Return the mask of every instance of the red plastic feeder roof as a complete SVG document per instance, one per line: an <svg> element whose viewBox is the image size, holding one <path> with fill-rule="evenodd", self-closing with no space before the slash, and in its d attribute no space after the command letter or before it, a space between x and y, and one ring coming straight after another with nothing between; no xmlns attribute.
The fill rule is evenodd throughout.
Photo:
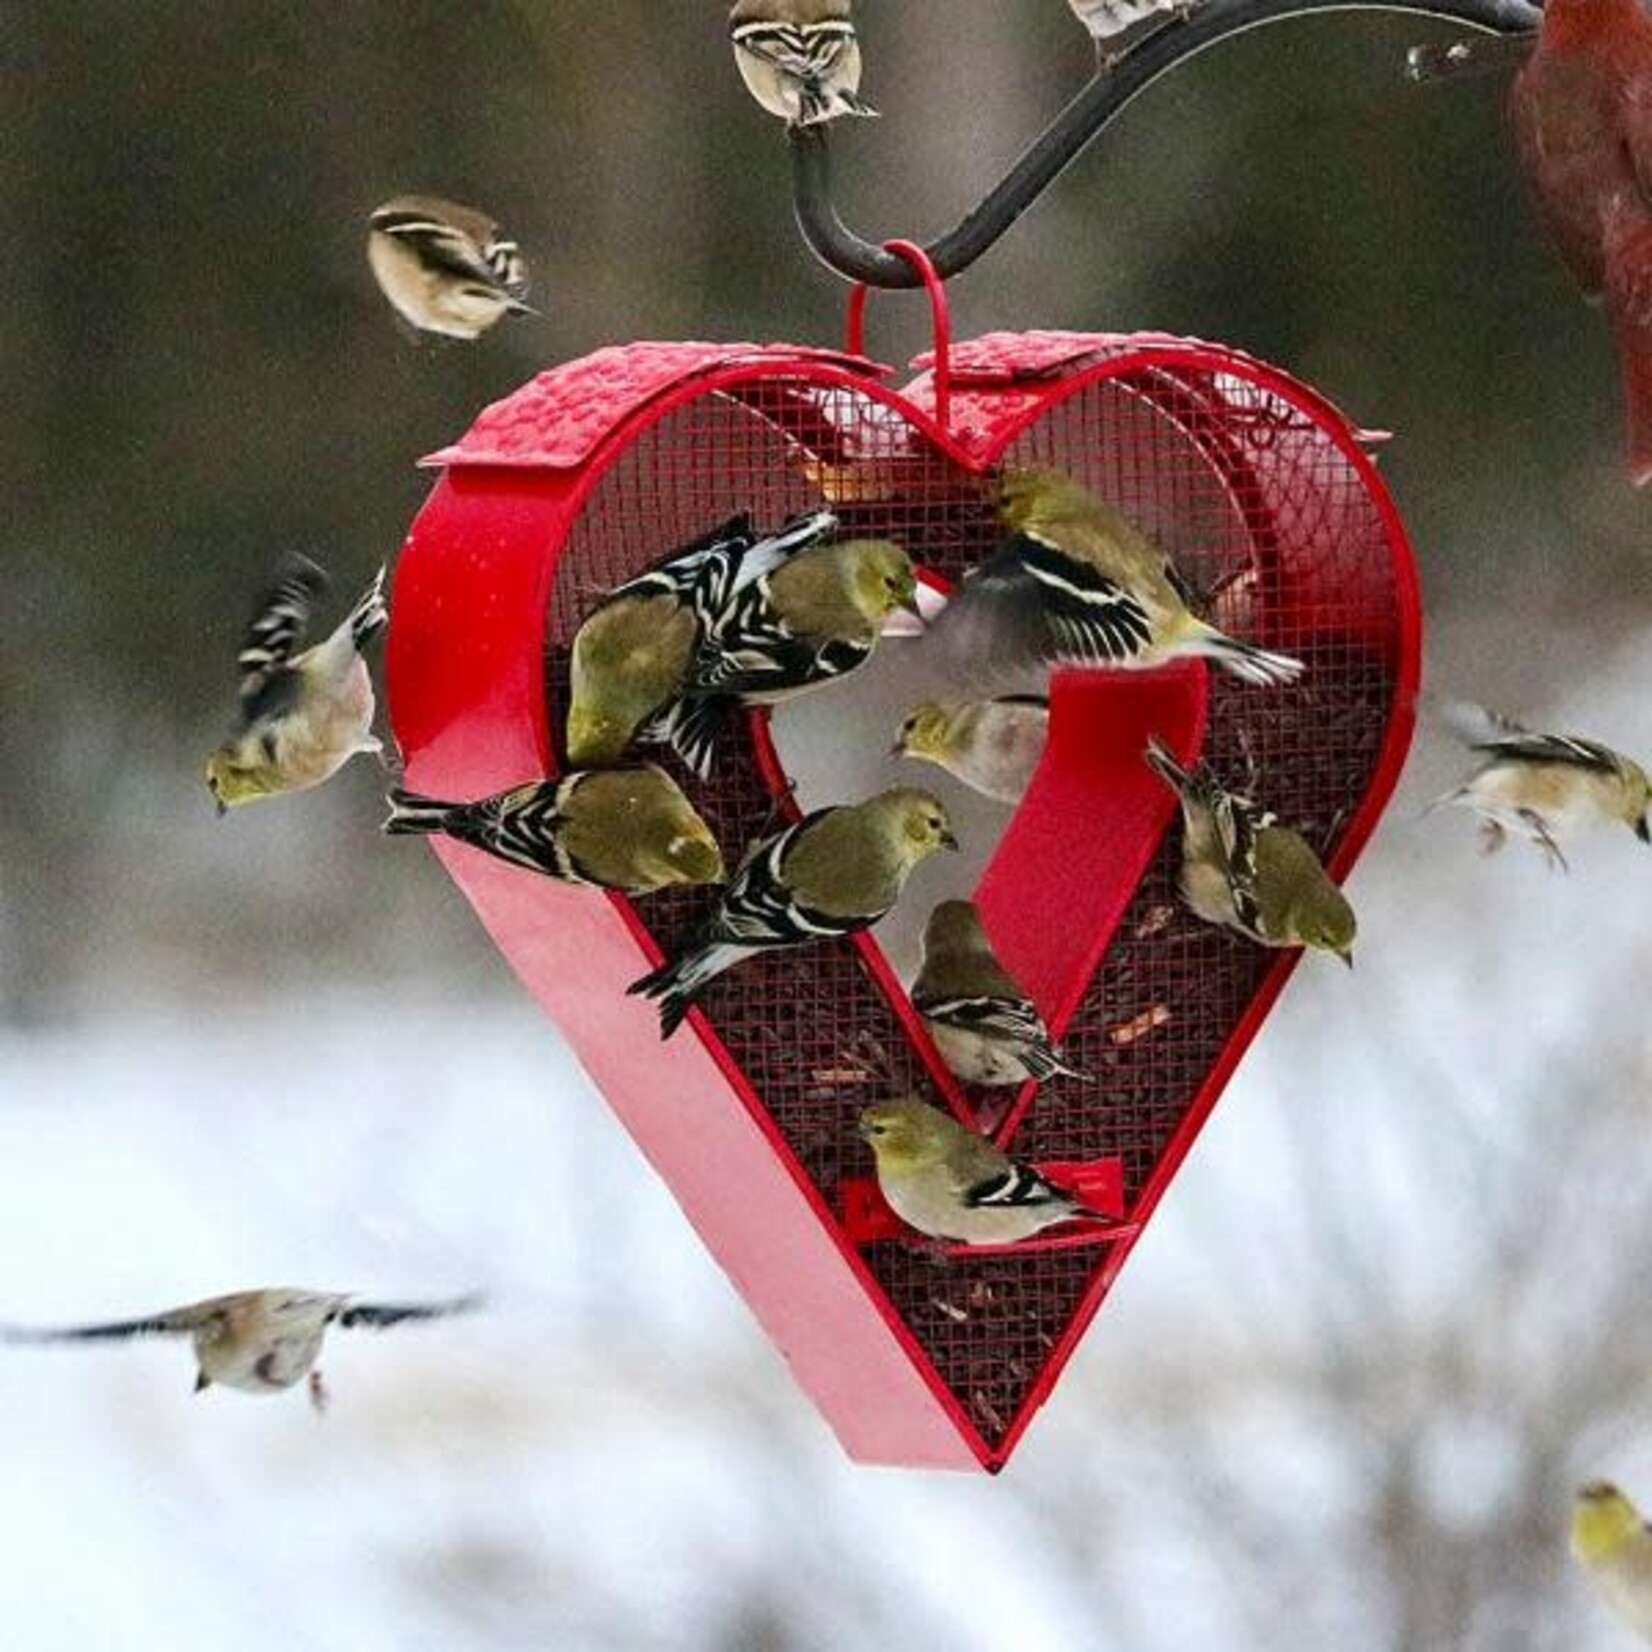
<svg viewBox="0 0 1652 1652"><path fill-rule="evenodd" d="M994 1092L962 1093L942 1071L874 937L755 959L718 980L675 1040L661 1044L652 1007L623 989L693 933L709 899L699 890L632 902L554 883L441 839L436 850L856 1458L950 1468L1001 1467L1052 1386L1297 959L1241 944L1185 914L1173 893L1180 846L1170 797L1140 761L1149 731L1210 762L1309 835L1343 876L1378 819L1408 747L1421 637L1414 572L1402 525L1354 429L1322 398L1279 372L1219 346L1153 336L1026 334L979 340L954 354L949 431L936 425L930 374L897 393L861 358L784 346L649 344L606 350L535 379L432 460L446 467L397 564L388 663L390 708L413 788L467 798L558 771L570 642L604 592L738 510L768 525L829 500L849 532L892 536L949 582L987 554L997 537L979 477L1000 463L1055 463L1125 511L1170 552L1223 628L1305 660L1308 672L1288 690L1259 690L1193 665L1142 673L1063 673L1055 683L1050 750L975 892L996 944L1092 1083L1057 1080L992 1111ZM1107 1193L1119 1225L1075 1225L1022 1247L937 1258L889 1225L853 1120L891 1086L937 1089L1025 1156ZM754 716L721 749L708 784L677 773L731 855L758 833L785 782L762 720ZM887 1077L856 1064L868 1042L886 1055Z"/></svg>

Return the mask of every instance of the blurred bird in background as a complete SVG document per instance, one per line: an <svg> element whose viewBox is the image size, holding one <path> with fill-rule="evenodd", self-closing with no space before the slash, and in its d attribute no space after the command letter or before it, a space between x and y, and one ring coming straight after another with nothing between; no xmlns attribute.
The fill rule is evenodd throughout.
<svg viewBox="0 0 1652 1652"><path fill-rule="evenodd" d="M1646 772L1639 764L1606 746L1585 739L1539 733L1477 705L1462 703L1443 707L1443 720L1484 762L1466 781L1431 804L1431 809L1454 804L1472 810L1481 817L1483 845L1488 853L1501 848L1510 831L1537 844L1552 867L1567 867L1559 839L1581 828L1616 823L1627 825L1644 842L1652 843L1648 814L1652 796Z"/></svg>
<svg viewBox="0 0 1652 1652"><path fill-rule="evenodd" d="M966 1082L987 1085L1019 1084L1030 1078L1043 1081L1055 1075L1083 1077L1065 1064L1033 1002L996 958L977 907L968 900L948 900L934 908L923 935L923 963L910 995L950 1072Z"/></svg>
<svg viewBox="0 0 1652 1652"><path fill-rule="evenodd" d="M1019 803L1040 763L1049 736L1049 701L1043 696L1013 695L990 699L923 703L914 707L903 722L891 753L935 763L974 791L1000 802Z"/></svg>
<svg viewBox="0 0 1652 1652"><path fill-rule="evenodd" d="M388 795L392 812L382 827L387 835L446 835L523 868L563 881L643 895L670 887L723 881L725 873L721 851L709 828L672 778L652 764L622 769L576 771L553 780L530 783L469 803L442 802L397 788Z"/></svg>
<svg viewBox="0 0 1652 1652"><path fill-rule="evenodd" d="M905 551L889 540L856 539L812 544L784 557L772 571L739 582L698 646L682 695L650 726L646 737L670 744L695 774L707 776L717 740L736 706L779 703L837 680L864 665L871 657L888 618L899 608L918 616L916 574Z"/></svg>
<svg viewBox="0 0 1652 1652"><path fill-rule="evenodd" d="M978 1245L1018 1243L1054 1225L1080 1218L1112 1219L1090 1210L1030 1166L1012 1159L988 1140L933 1106L913 1098L875 1104L861 1112L857 1129L874 1154L878 1184L888 1206L910 1227L929 1238Z"/></svg>
<svg viewBox="0 0 1652 1652"><path fill-rule="evenodd" d="M1571 1552L1588 1574L1598 1594L1618 1618L1644 1640L1652 1644L1652 1534L1633 1502L1617 1486L1603 1480L1584 1485L1574 1500L1570 1541Z"/></svg>
<svg viewBox="0 0 1652 1652"><path fill-rule="evenodd" d="M208 760L205 779L222 815L231 806L277 794L307 789L323 783L357 752L382 754L382 745L371 731L376 708L372 680L362 651L389 623L383 597L383 568L335 631L324 641L299 654L293 653L305 636L314 605L327 586L327 576L313 561L294 553L287 560L249 628L238 660L241 677L239 721L233 734Z"/></svg>
<svg viewBox="0 0 1652 1652"><path fill-rule="evenodd" d="M878 113L857 96L862 72L861 51L851 15L851 0L738 0L731 10L729 26L736 62L748 90L764 109L792 125L808 126L848 115L870 117Z"/></svg>
<svg viewBox="0 0 1652 1652"><path fill-rule="evenodd" d="M837 517L823 511L795 517L773 535L758 537L747 513L738 514L608 594L580 626L571 651L571 698L567 721L567 750L570 763L579 768L616 763L649 723L685 689L695 652L737 588L777 568L785 559L836 531Z"/></svg>
<svg viewBox="0 0 1652 1652"><path fill-rule="evenodd" d="M1232 929L1266 947L1306 947L1333 953L1351 966L1357 924L1353 909L1304 837L1246 798L1228 791L1206 771L1190 775L1156 739L1148 747L1145 760L1177 793L1185 826L1180 889L1187 906L1202 920Z"/></svg>
<svg viewBox="0 0 1652 1652"><path fill-rule="evenodd" d="M279 1288L242 1292L216 1297L139 1319L63 1327L0 1326L0 1341L15 1344L109 1341L151 1336L188 1336L192 1339L197 1364L196 1393L216 1384L262 1395L287 1390L308 1376L311 1401L319 1413L328 1399L317 1364L328 1329L384 1328L408 1321L445 1317L474 1309L481 1299L474 1295L443 1301L390 1304L365 1303L348 1295Z"/></svg>
<svg viewBox="0 0 1652 1652"><path fill-rule="evenodd" d="M930 628L956 667L978 680L983 669L1002 675L1051 664L1146 667L1189 656L1207 657L1247 682L1268 686L1293 680L1303 669L1300 662L1231 637L1196 617L1188 608L1187 589L1167 555L1148 540L1122 513L1094 497L1070 476L1050 466L1006 470L997 483L996 506L1007 535L991 556L969 574Z"/></svg>
<svg viewBox="0 0 1652 1652"><path fill-rule="evenodd" d="M947 812L938 799L923 791L897 787L859 803L823 808L753 846L720 899L696 944L674 960L634 982L628 991L659 1001L662 1038L673 1035L706 985L716 976L758 951L851 935L878 923L895 905L911 872L938 849L958 847Z"/></svg>
<svg viewBox="0 0 1652 1652"><path fill-rule="evenodd" d="M516 242L502 237L494 220L471 208L432 196L406 195L384 203L369 215L368 261L382 292L402 319L417 332L473 341L508 314L533 315L525 301L529 288L528 268Z"/></svg>
<svg viewBox="0 0 1652 1652"><path fill-rule="evenodd" d="M1188 15L1198 0L1068 0L1069 7L1094 38L1099 69L1111 68L1129 48L1165 22ZM1138 26L1156 19L1155 29L1143 30Z"/></svg>
<svg viewBox="0 0 1652 1652"><path fill-rule="evenodd" d="M1509 106L1516 142L1544 230L1569 273L1589 300L1603 299L1620 358L1629 478L1637 487L1652 479L1652 170L1652 20L1638 0L1548 0L1534 50L1513 84Z"/></svg>

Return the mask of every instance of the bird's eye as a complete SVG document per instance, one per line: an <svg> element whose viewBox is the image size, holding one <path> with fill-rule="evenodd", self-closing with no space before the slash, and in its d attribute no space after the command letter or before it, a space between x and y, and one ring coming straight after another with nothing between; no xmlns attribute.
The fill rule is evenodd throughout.
<svg viewBox="0 0 1652 1652"><path fill-rule="evenodd" d="M943 830L943 823L938 817L930 816L928 823L931 829L938 832Z"/></svg>

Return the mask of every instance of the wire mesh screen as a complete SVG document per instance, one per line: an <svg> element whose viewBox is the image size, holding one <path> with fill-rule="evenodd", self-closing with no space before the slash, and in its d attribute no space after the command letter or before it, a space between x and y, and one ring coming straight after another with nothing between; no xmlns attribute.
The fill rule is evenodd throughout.
<svg viewBox="0 0 1652 1652"><path fill-rule="evenodd" d="M1401 622L1384 519L1356 470L1307 415L1272 391L1223 369L1217 357L1210 370L1150 368L1053 391L1049 410L1004 452L1003 462L1057 464L1124 511L1173 557L1209 619L1238 635L1302 658L1308 670L1290 689L1257 689L1215 674L1205 755L1226 783L1255 797L1331 857L1376 766L1394 701ZM559 556L549 613L547 679L552 728L560 731L567 703L569 647L580 623L607 590L739 510L765 528L826 501L849 533L888 536L951 581L991 551L999 533L979 478L931 447L879 397L796 372L704 395L646 426L601 477ZM1174 827L1158 850L1063 1041L1074 1065L1100 1082L1053 1081L1041 1090L1014 1143L1016 1153L1037 1160L1122 1158L1129 1204L1139 1201L1274 958L1272 954L1193 919L1176 901L1180 832ZM878 982L850 942L755 957L712 983L701 1003L713 1027L828 1205L843 1179L868 1175L870 1160L853 1127L860 1107L891 1090L922 1092L927 1070ZM1109 1254L1106 1244L949 1258L892 1241L868 1248L871 1270L991 1449L1006 1437ZM704 785L662 755L732 855L777 821L744 725L726 740ZM695 891L653 897L640 910L667 955L691 941L712 896ZM845 730L844 738L887 739L887 729ZM884 1056L875 1072L861 1058L869 1044Z"/></svg>

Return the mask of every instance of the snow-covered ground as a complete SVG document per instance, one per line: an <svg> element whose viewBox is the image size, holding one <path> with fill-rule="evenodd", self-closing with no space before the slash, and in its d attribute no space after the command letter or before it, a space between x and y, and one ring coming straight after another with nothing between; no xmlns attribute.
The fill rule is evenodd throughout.
<svg viewBox="0 0 1652 1652"><path fill-rule="evenodd" d="M1130 1651L1267 1644L1246 1611L1298 1613L1303 1646L1407 1647L1394 1557L1377 1549L1379 1483L1403 1460L1412 1515L1451 1552L1416 1558L1418 1591L1435 1573L1472 1580L1440 1649L1622 1645L1564 1562L1565 1493L1574 1478L1610 1471L1652 1496L1652 1403L1618 1389L1556 1429L1554 1482L1526 1471L1581 1340L1573 1323L1597 1271L1625 1264L1590 1195L1645 1180L1652 856L1625 831L1583 844L1566 879L1520 849L1483 862L1465 817L1417 818L1461 760L1431 737L1352 889L1363 918L1357 971L1305 963L1052 1401L999 1481L851 1466L554 1034L525 998L334 985L229 1007L110 1005L68 1026L0 1035L0 1318L41 1322L123 1315L253 1283L289 1283L400 1295L487 1289L489 1309L472 1320L333 1340L325 1360L334 1410L192 1388L188 1348L166 1343L8 1351L0 1363L0 1645L26 1652L92 1647L689 1649L1070 1644ZM1645 729L1640 662L1629 649L1608 658L1587 702L1524 708L1628 745ZM1544 1241L1516 1296L1487 1297L1507 1246L1535 1233ZM1510 1639L1505 1615L1513 1590L1540 1591L1550 1617Z"/></svg>

